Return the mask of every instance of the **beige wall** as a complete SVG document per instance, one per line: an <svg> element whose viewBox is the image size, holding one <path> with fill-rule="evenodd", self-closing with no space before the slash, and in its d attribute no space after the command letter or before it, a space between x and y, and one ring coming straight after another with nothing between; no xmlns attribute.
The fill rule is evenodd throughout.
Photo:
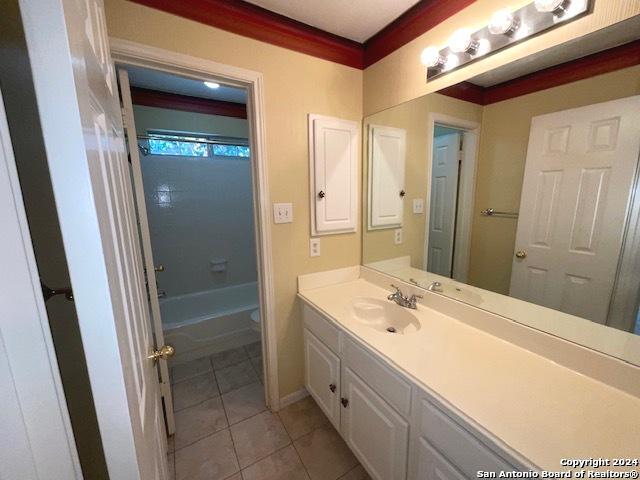
<svg viewBox="0 0 640 480"><path fill-rule="evenodd" d="M508 295L517 221L512 219L482 217L478 211L490 207L505 211L518 211L531 121L532 117L544 114L640 94L640 65L622 70L485 106L484 108L476 187L469 281L473 285Z"/></svg>
<svg viewBox="0 0 640 480"><path fill-rule="evenodd" d="M515 0L508 2L504 0L478 0L465 9L366 69L364 76L364 108L365 116L371 114L454 84L513 61L603 28L636 15L640 14L640 0L595 0L592 13L573 22L518 44L453 72L427 84L425 80L426 71L419 59L421 51L429 45L443 46L447 43L448 38L455 29L465 27L474 30L485 26L492 12L508 4L515 8L527 4L530 0Z"/></svg>
<svg viewBox="0 0 640 480"><path fill-rule="evenodd" d="M426 166L427 153L432 149L432 140L427 133L429 114L434 113L444 114L468 121L481 122L482 106L437 94L430 94L386 110L365 118L364 123L365 140L368 134L368 125L372 124L406 129L406 146L405 189L407 193L404 205L403 234L404 242L399 245L394 244L394 228L381 230L367 230L367 218L363 213L363 264L407 255L411 257L411 265L416 268L423 268L424 250L425 220L429 202L429 196L427 192L428 172ZM363 212L367 211L367 156L363 163ZM423 198L425 202L425 214L412 214L412 203L414 198ZM367 141L363 145L363 151L367 152Z"/></svg>
<svg viewBox="0 0 640 480"><path fill-rule="evenodd" d="M145 134L150 130L161 130L191 132L242 138L248 138L249 133L247 120L233 117L206 114L137 105L133 105L137 134Z"/></svg>
<svg viewBox="0 0 640 480"><path fill-rule="evenodd" d="M273 225L272 231L278 341L280 393L286 395L303 387L303 363L301 309L296 297L296 278L301 274L359 264L361 257L361 233L322 237L322 256L310 259L308 251L310 213L308 187L307 114L316 113L358 121L362 120L362 71L270 45L122 0L105 0L109 36L137 42L264 73L265 84L265 116L271 202L294 202L294 224Z"/></svg>

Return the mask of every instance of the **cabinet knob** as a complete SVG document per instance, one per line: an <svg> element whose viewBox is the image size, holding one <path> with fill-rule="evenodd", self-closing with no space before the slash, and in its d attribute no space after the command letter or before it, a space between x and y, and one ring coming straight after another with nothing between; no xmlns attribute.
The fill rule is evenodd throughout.
<svg viewBox="0 0 640 480"><path fill-rule="evenodd" d="M333 384L333 383L329 385L329 388L331 392L335 393L336 389L337 388L335 384Z"/></svg>
<svg viewBox="0 0 640 480"><path fill-rule="evenodd" d="M341 397L341 403L344 408L346 408L348 406L349 402L349 400L343 397L342 399Z"/></svg>
<svg viewBox="0 0 640 480"><path fill-rule="evenodd" d="M405 197L406 194L405 190L401 190L399 193L400 197Z"/></svg>
<svg viewBox="0 0 640 480"><path fill-rule="evenodd" d="M321 190L318 194L319 199L320 198L324 198L326 196L325 192Z"/></svg>

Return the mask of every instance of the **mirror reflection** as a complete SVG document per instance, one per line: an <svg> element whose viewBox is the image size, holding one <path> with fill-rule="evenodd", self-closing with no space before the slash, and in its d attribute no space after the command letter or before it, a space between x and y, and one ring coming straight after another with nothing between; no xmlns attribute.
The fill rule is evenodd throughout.
<svg viewBox="0 0 640 480"><path fill-rule="evenodd" d="M418 285L499 314L556 332L565 327L567 336L598 335L600 324L640 335L640 191L637 172L640 147L640 65L622 68L606 73L584 71L573 77L581 79L553 86L542 80L552 78L554 69L536 73L515 67L505 74L487 74L366 117L364 125L367 141L365 150L363 263ZM569 63L561 67L571 71Z"/></svg>

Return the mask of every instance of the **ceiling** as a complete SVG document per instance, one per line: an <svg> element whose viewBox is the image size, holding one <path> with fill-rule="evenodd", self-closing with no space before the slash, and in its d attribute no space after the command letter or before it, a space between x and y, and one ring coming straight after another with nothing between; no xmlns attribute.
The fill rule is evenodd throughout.
<svg viewBox="0 0 640 480"><path fill-rule="evenodd" d="M135 66L126 66L131 86L164 92L190 96L194 97L246 104L246 93L245 89L222 84L218 89L210 89L201 81Z"/></svg>
<svg viewBox="0 0 640 480"><path fill-rule="evenodd" d="M324 0L247 0L251 3L298 21L337 35L362 43L378 32L418 2L418 0Z"/></svg>

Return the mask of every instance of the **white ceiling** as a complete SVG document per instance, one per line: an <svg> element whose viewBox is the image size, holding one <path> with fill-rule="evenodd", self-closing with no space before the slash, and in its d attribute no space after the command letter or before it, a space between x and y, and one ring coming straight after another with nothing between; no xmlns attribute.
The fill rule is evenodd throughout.
<svg viewBox="0 0 640 480"><path fill-rule="evenodd" d="M232 102L237 103L246 104L246 93L245 89L222 84L218 89L210 89L201 81L135 66L125 66L132 86L164 92L190 96L194 97Z"/></svg>
<svg viewBox="0 0 640 480"><path fill-rule="evenodd" d="M249 2L274 12L334 34L360 42L364 42L394 20L419 1L417 0L260 0L248 0Z"/></svg>

